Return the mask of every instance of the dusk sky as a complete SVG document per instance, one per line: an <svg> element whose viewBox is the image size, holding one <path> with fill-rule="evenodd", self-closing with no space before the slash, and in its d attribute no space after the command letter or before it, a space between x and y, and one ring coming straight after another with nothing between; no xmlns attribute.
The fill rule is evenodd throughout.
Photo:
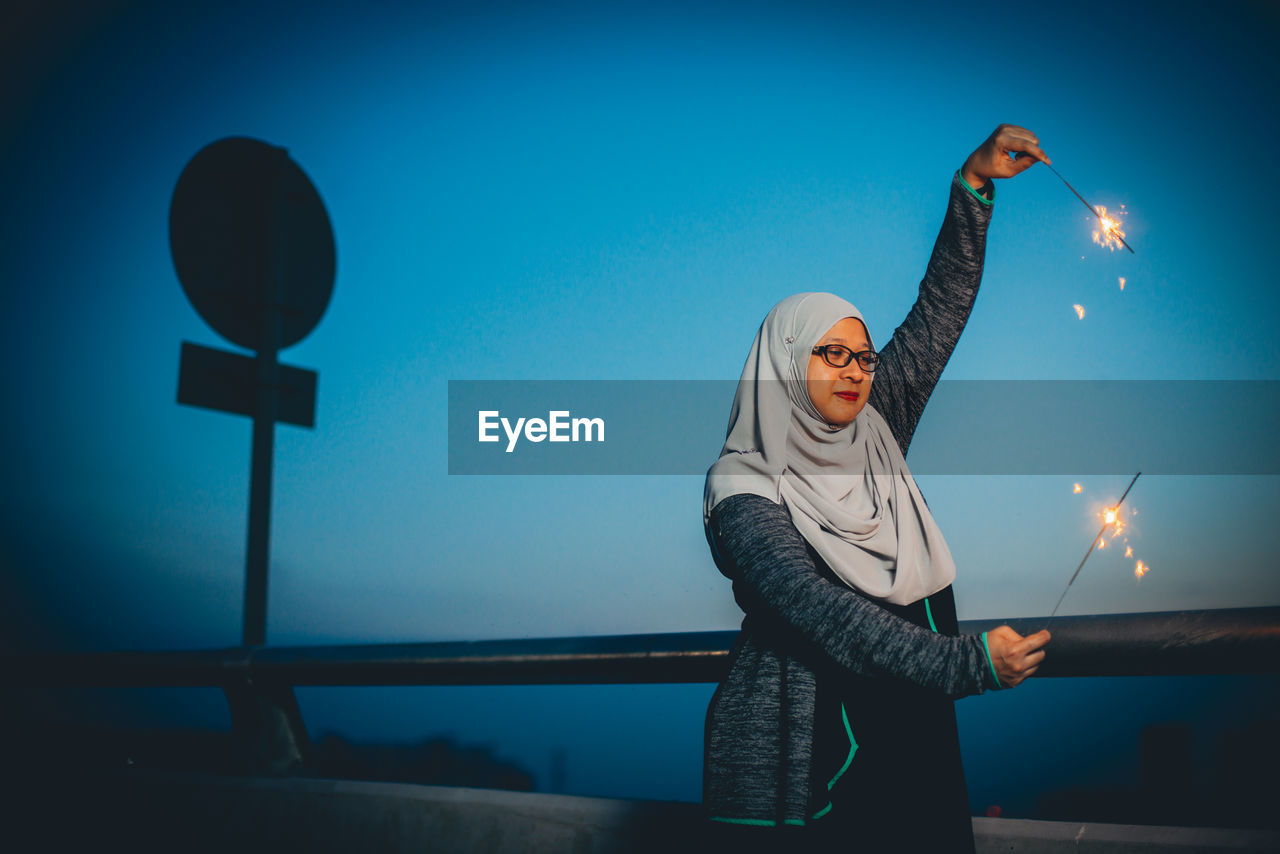
<svg viewBox="0 0 1280 854"><path fill-rule="evenodd" d="M181 342L235 350L200 319L180 288L168 247L168 209L178 175L197 150L224 136L249 136L286 148L325 200L338 252L333 299L315 331L280 359L319 372L315 429L277 428L267 640L272 644L368 643L733 629L741 617L702 537L702 475L470 476L447 473L449 380L735 380L767 309L794 291L832 290L860 308L875 342L886 342L911 305L945 209L951 175L1000 121L1025 125L1085 199L1118 211L1135 254L1095 245L1090 212L1042 165L998 186L982 291L945 380L1157 380L1187 382L1188 407L1211 397L1212 380L1280 381L1280 293L1274 256L1279 15L1269 3L1063 3L1013 7L889 4L301 4L84 3L57 21L44 5L6 26L0 194L4 427L9 460L0 516L0 612L9 649L203 648L237 645L241 631L250 420L175 403ZM443 730L496 744L543 776L550 750L570 737L569 784L573 790L696 799L702 716L711 685L649 688L425 689L383 704L379 690L299 692L312 731L345 726L363 738L412 738ZM1152 475L1130 494L1129 544L1093 555L1060 614L1280 605L1274 529L1280 482L1274 475ZM1046 615L1132 472L1041 476L920 474L920 484L956 558L960 619ZM1014 693L960 703L969 773L996 765L982 731L1101 703L1170 704L1186 683L1151 679L1144 689L1099 688L1096 680L1034 680ZM1272 677L1261 690L1226 682L1193 713L1227 721L1246 690L1278 691ZM510 703L533 721L523 745L499 741ZM608 754L602 716L628 728L635 755ZM919 439L944 446L951 429L926 410ZM732 397L716 423L689 427L718 450ZM1187 451L1210 454L1222 433L1203 429ZM1137 404L1114 414L1128 425L1148 417Z"/></svg>

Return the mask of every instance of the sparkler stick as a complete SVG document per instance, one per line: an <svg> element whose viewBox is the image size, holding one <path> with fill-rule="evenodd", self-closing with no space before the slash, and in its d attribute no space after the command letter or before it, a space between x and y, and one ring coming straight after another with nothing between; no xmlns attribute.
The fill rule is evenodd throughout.
<svg viewBox="0 0 1280 854"><path fill-rule="evenodd" d="M1070 587L1074 582L1091 554L1102 538L1107 528L1111 527L1116 521L1106 521L1104 516L1104 524L1084 555L1051 613L1048 619L1052 619L1065 597ZM1137 472L1119 500L1111 510L1115 513L1117 520L1119 508L1140 476L1141 472Z"/></svg>
<svg viewBox="0 0 1280 854"><path fill-rule="evenodd" d="M1131 246L1126 242L1122 236L1113 230L1107 229L1102 215L1086 200L1075 189L1060 173L1049 164L1045 164L1084 205L1090 210L1103 226L1104 230L1113 236L1133 254L1136 254Z"/></svg>

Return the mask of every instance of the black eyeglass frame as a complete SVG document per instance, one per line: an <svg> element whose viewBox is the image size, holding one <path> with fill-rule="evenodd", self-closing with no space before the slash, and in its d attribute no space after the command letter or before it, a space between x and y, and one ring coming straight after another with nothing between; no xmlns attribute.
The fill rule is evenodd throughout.
<svg viewBox="0 0 1280 854"><path fill-rule="evenodd" d="M872 350L868 350L856 352L845 346L836 344L816 345L811 352L815 355L820 355L827 364L835 368L846 368L856 357L861 368L868 373L873 373L880 359L879 354ZM833 359L832 353L833 349L838 352L842 351L848 356L843 362Z"/></svg>

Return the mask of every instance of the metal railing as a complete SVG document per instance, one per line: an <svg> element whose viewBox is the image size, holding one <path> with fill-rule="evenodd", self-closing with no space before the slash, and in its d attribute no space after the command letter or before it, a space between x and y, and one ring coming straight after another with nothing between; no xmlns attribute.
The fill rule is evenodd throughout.
<svg viewBox="0 0 1280 854"><path fill-rule="evenodd" d="M736 630L684 633L344 646L240 647L213 650L11 654L0 656L0 664L13 684L96 686L210 686L223 688L230 706L233 730L249 753L255 774L305 773L311 748L293 690L297 686L354 686L675 683L717 683L726 673ZM1053 635L1049 654L1036 677L1187 675L1280 672L1280 607L1259 608L967 621L960 623L960 632L975 634L1006 623L1024 635L1047 626Z"/></svg>

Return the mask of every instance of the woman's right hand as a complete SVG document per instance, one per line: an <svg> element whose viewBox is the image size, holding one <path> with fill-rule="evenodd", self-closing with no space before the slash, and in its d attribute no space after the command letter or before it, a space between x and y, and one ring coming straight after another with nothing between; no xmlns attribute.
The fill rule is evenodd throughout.
<svg viewBox="0 0 1280 854"><path fill-rule="evenodd" d="M986 637L991 659L1002 687L1014 687L1036 671L1046 655L1042 648L1050 641L1050 634L1046 629L1024 638L1009 626L1005 625L988 631Z"/></svg>
<svg viewBox="0 0 1280 854"><path fill-rule="evenodd" d="M967 158L961 169L961 175L975 190L980 188L991 178L1010 178L1024 171L1038 161L1050 164L1052 160L1040 149L1038 138L1030 131L1022 127L1001 123L986 141Z"/></svg>

